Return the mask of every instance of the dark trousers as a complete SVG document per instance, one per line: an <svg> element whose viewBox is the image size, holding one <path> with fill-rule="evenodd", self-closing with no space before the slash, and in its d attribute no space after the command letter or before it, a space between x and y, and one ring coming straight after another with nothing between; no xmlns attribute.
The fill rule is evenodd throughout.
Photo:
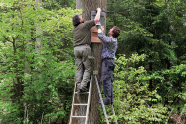
<svg viewBox="0 0 186 124"><path fill-rule="evenodd" d="M103 88L105 97L104 100L113 102L113 83L112 85L113 81L113 73L115 66L114 60L106 60L102 62L102 67L101 76L103 84Z"/></svg>

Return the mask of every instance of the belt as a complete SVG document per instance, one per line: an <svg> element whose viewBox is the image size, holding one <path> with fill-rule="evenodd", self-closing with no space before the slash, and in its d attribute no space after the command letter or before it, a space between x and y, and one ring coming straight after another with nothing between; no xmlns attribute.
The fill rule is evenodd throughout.
<svg viewBox="0 0 186 124"><path fill-rule="evenodd" d="M102 62L106 60L113 60L113 58L106 58L102 59Z"/></svg>
<svg viewBox="0 0 186 124"><path fill-rule="evenodd" d="M81 44L83 45L78 45L74 47L81 46L91 46L88 44Z"/></svg>

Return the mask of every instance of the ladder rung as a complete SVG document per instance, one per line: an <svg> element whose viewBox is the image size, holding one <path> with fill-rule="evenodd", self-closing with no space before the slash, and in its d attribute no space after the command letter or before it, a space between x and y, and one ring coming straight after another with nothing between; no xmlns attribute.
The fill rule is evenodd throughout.
<svg viewBox="0 0 186 124"><path fill-rule="evenodd" d="M114 116L109 116L106 118L112 118Z"/></svg>
<svg viewBox="0 0 186 124"><path fill-rule="evenodd" d="M82 117L82 118L87 116L72 116L73 117L81 118Z"/></svg>
<svg viewBox="0 0 186 124"><path fill-rule="evenodd" d="M86 94L90 92L88 92L74 92L77 94Z"/></svg>
<svg viewBox="0 0 186 124"><path fill-rule="evenodd" d="M89 105L87 104L73 104L76 105Z"/></svg>

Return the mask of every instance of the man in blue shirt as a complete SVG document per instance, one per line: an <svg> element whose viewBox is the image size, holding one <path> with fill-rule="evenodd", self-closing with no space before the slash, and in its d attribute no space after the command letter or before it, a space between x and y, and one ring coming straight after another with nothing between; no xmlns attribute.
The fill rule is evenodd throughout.
<svg viewBox="0 0 186 124"><path fill-rule="evenodd" d="M101 76L103 84L103 88L105 97L104 96L103 103L106 105L113 104L113 83L112 85L113 79L113 73L115 66L114 60L118 42L117 43L117 38L120 34L120 29L116 26L110 29L109 33L109 37L105 36L102 32L100 23L99 22L96 24L98 31L98 37L103 43L103 47L101 57L102 61Z"/></svg>

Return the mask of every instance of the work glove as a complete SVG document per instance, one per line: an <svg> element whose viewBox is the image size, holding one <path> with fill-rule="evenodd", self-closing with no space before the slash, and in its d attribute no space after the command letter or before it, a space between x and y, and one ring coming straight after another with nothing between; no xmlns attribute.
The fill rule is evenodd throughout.
<svg viewBox="0 0 186 124"><path fill-rule="evenodd" d="M96 25L98 32L98 33L102 33L102 29L101 24L100 22L97 22Z"/></svg>
<svg viewBox="0 0 186 124"><path fill-rule="evenodd" d="M101 24L102 23L98 22L96 24L97 29L101 29Z"/></svg>

